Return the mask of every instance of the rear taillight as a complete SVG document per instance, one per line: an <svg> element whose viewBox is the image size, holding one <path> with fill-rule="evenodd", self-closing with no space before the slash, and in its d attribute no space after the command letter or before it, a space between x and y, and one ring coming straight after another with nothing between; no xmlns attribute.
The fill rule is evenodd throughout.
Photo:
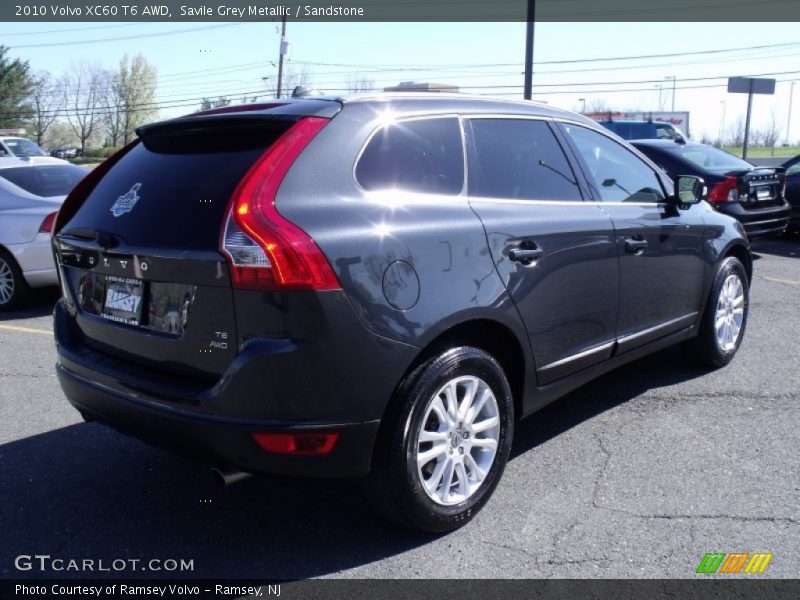
<svg viewBox="0 0 800 600"><path fill-rule="evenodd" d="M731 201L738 201L738 182L736 177L731 176L727 176L724 180L714 185L711 190L708 197L709 202L715 203Z"/></svg>
<svg viewBox="0 0 800 600"><path fill-rule="evenodd" d="M328 123L327 118L307 117L300 120L278 139L258 160L243 178L234 192L221 237L221 250L230 262L233 286L238 289L279 290L333 290L341 287L327 260L315 242L301 229L280 215L275 206L275 197L282 180L295 160L313 138Z"/></svg>
<svg viewBox="0 0 800 600"><path fill-rule="evenodd" d="M55 219L53 227L53 234L58 233L65 224L75 215L91 192L110 169L129 151L140 141L138 139L133 141L105 160L88 173L72 190L67 196L60 209Z"/></svg>
<svg viewBox="0 0 800 600"><path fill-rule="evenodd" d="M56 217L58 213L56 212L52 212L46 216L41 225L39 229L39 233L51 233L53 229L53 225Z"/></svg>

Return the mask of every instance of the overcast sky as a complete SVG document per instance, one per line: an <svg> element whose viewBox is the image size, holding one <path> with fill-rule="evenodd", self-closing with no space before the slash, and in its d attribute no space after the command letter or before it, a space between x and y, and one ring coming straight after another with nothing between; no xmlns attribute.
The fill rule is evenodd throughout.
<svg viewBox="0 0 800 600"><path fill-rule="evenodd" d="M715 139L720 131L724 111L726 129L746 109L746 95L726 93L726 77L740 75L775 77L778 81L775 96L757 96L754 102L754 128L763 127L774 109L785 139L791 80L800 81L800 35L796 23L754 24L720 23L541 23L536 25L534 97L559 107L579 111L582 97L590 106L598 101L619 109L655 110L672 107L672 81L664 78L676 76L675 109L691 111L692 136L697 139L704 133ZM276 79L279 38L277 23L159 23L155 24L1 23L0 42L12 47L11 54L30 61L32 67L59 75L74 61L89 60L113 68L123 54L143 53L159 70L160 118L194 111L203 96L251 96L265 93L264 77ZM462 91L522 98L525 23L451 24L446 23L364 24L290 23L287 30L292 49L287 70L307 71L311 83L324 92L345 93L350 77L356 74L374 81L377 88L409 80L441 82L460 86ZM795 107L789 139L794 143L800 141L800 112ZM795 91L794 107L800 106L800 84Z"/></svg>

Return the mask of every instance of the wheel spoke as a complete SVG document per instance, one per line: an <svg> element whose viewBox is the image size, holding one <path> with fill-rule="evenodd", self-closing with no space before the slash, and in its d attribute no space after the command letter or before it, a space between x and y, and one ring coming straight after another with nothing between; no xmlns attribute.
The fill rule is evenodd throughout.
<svg viewBox="0 0 800 600"><path fill-rule="evenodd" d="M449 431L436 431L422 430L420 434L419 441L420 443L427 442L436 442L447 441L449 437Z"/></svg>
<svg viewBox="0 0 800 600"><path fill-rule="evenodd" d="M458 488L460 493L465 500L469 495L469 482L466 470L464 466L463 462L460 461L455 464L455 474L457 478L458 482Z"/></svg>
<svg viewBox="0 0 800 600"><path fill-rule="evenodd" d="M441 488L439 490L439 497L443 503L447 503L449 499L450 491L452 484L454 472L454 463L452 459L448 458L443 476Z"/></svg>
<svg viewBox="0 0 800 600"><path fill-rule="evenodd" d="M471 379L465 383L465 391L464 396L459 405L457 416L458 420L463 420L473 403L478 386L477 380Z"/></svg>
<svg viewBox="0 0 800 600"><path fill-rule="evenodd" d="M497 441L492 438L474 438L471 442L472 447L492 449L497 449Z"/></svg>
<svg viewBox="0 0 800 600"><path fill-rule="evenodd" d="M441 424L449 426L451 421L444 406L440 397L436 397L431 404L430 409L436 416L438 420Z"/></svg>
<svg viewBox="0 0 800 600"><path fill-rule="evenodd" d="M450 459L439 461L436 466L430 478L424 481L423 483L430 494L435 494L439 485L442 480L445 469Z"/></svg>
<svg viewBox="0 0 800 600"><path fill-rule="evenodd" d="M473 424L475 419L480 413L489 397L492 395L491 390L487 387L481 394L477 401L473 405L468 413L465 417L464 421L468 424Z"/></svg>
<svg viewBox="0 0 800 600"><path fill-rule="evenodd" d="M458 408L456 383L452 380L444 390L445 396L447 414L450 420L454 422L457 418Z"/></svg>
<svg viewBox="0 0 800 600"><path fill-rule="evenodd" d="M485 478L486 472L478 464L469 452L464 457L465 464L473 475L473 477L477 482L481 482Z"/></svg>
<svg viewBox="0 0 800 600"><path fill-rule="evenodd" d="M479 433L485 431L494 427L499 424L499 417L495 416L486 419L478 423L474 423L472 426L472 431L475 433Z"/></svg>
<svg viewBox="0 0 800 600"><path fill-rule="evenodd" d="M447 453L447 443L437 443L439 444L434 444L432 448L418 454L417 461L420 468L427 464L432 460Z"/></svg>

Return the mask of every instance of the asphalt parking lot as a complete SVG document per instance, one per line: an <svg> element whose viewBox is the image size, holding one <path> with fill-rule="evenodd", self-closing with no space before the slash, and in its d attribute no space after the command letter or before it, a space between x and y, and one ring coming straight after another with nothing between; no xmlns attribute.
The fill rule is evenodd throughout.
<svg viewBox="0 0 800 600"><path fill-rule="evenodd" d="M78 573L20 572L13 565L19 554L44 554L69 559L193 559L195 571L178 576L276 578L337 577L448 578L629 577L692 578L706 552L770 552L774 555L764 577L798 577L800 563L800 238L757 241L750 319L743 345L732 365L710 373L688 365L678 348L664 351L602 377L518 425L512 459L492 501L471 524L448 536L425 536L398 529L372 515L352 483L258 478L222 490L214 485L205 467L144 445L98 425L83 423L64 399L54 375L55 353L50 329L53 293L42 293L32 309L0 317L0 577L82 576ZM123 576L162 576L168 574L127 572Z"/></svg>

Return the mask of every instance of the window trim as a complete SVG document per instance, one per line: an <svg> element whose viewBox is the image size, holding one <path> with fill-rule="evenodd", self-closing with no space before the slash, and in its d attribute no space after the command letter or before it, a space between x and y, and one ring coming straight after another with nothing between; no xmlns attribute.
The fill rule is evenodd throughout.
<svg viewBox="0 0 800 600"><path fill-rule="evenodd" d="M591 202L598 205L615 206L636 206L659 207L670 205L670 195L665 187L663 179L658 170L649 158L643 155L636 149L632 150L609 135L605 132L573 120L565 119L554 119L562 136L568 144L581 172L587 187L592 197ZM564 130L563 125L574 125L603 136L637 159L652 172L664 195L664 200L660 202L605 201L603 200L594 182L587 174L588 167L569 134Z"/></svg>
<svg viewBox="0 0 800 600"><path fill-rule="evenodd" d="M466 140L461 115L454 113L438 113L419 115L401 116L388 123L383 123L374 128L369 134L357 153L351 171L352 180L357 190L364 194L378 194L385 193L385 190L367 190L360 183L356 175L356 171L366 149L377 134L387 127L400 123L423 120L444 119L452 119L456 121L459 131L461 146L462 175L463 179L461 188L457 194L441 194L426 192L420 192L402 189L397 191L407 194L418 196L431 196L449 198L466 197L468 176L467 165Z"/></svg>
<svg viewBox="0 0 800 600"><path fill-rule="evenodd" d="M584 177L582 169L578 172L570 157L570 153L553 126L555 120L549 116L493 113L489 114L477 113L471 113L461 115L464 132L469 126L469 140L465 142L467 177L465 181L467 188L467 196L470 201L483 203L528 204L534 203L552 205L583 205L589 200L583 181ZM497 198L472 195L469 187L469 154L474 153L477 160L477 149L471 123L476 120L499 120L510 121L515 120L538 121L544 122L551 135L562 152L563 156L575 179L575 183L580 199L572 200L539 199Z"/></svg>

